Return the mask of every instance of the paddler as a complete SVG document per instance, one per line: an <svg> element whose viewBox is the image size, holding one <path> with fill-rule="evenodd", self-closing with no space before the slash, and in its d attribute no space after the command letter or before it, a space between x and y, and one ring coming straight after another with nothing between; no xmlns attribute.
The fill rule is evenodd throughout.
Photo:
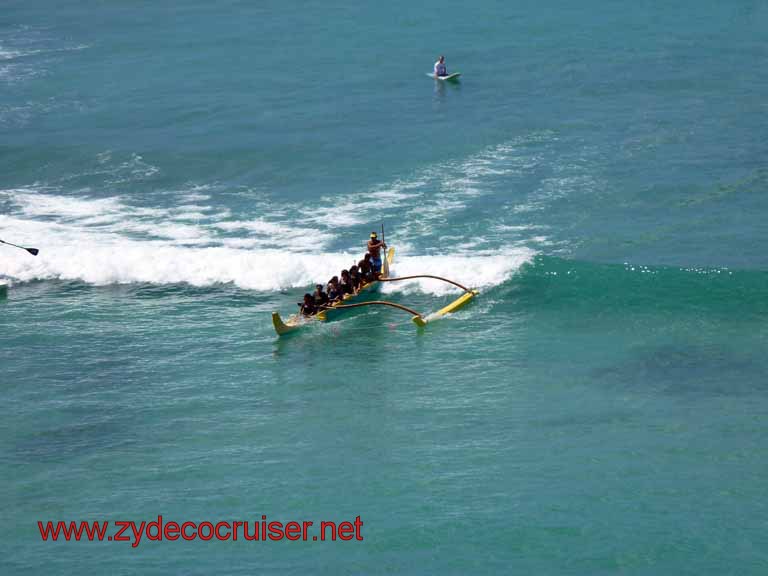
<svg viewBox="0 0 768 576"><path fill-rule="evenodd" d="M314 300L312 294L306 293L302 302L297 303L300 307L300 313L305 316L312 316L316 314L318 310L315 305Z"/></svg>
<svg viewBox="0 0 768 576"><path fill-rule="evenodd" d="M387 249L386 243L378 240L377 234L374 230L370 235L370 239L367 245L368 252L371 256L371 260L374 278L378 278L381 273L382 266L381 253L381 248Z"/></svg>
<svg viewBox="0 0 768 576"><path fill-rule="evenodd" d="M315 290L313 294L313 300L315 305L318 310L325 306L329 303L329 298L327 293L323 289L322 284L317 284Z"/></svg>
<svg viewBox="0 0 768 576"><path fill-rule="evenodd" d="M357 265L360 273L362 283L365 284L370 282L373 280L372 265L370 261L370 254L366 252L364 259L360 260Z"/></svg>
<svg viewBox="0 0 768 576"><path fill-rule="evenodd" d="M361 287L362 283L362 277L360 273L357 265L353 265L349 270L349 274L354 291L357 293Z"/></svg>
<svg viewBox="0 0 768 576"><path fill-rule="evenodd" d="M345 269L341 271L341 278L339 284L342 294L354 294L355 290L348 270Z"/></svg>
<svg viewBox="0 0 768 576"><path fill-rule="evenodd" d="M334 275L330 280L327 287L328 292L327 293L330 304L342 299L342 293L338 283L338 277Z"/></svg>

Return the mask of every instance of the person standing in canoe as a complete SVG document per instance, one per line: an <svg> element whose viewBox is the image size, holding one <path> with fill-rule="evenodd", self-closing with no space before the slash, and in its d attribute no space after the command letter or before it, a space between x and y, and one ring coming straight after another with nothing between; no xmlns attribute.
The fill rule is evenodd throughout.
<svg viewBox="0 0 768 576"><path fill-rule="evenodd" d="M381 252L381 248L387 249L386 243L378 240L377 234L375 231L371 233L367 246L368 252L371 256L371 261L374 277L377 278L381 273L382 265Z"/></svg>
<svg viewBox="0 0 768 576"><path fill-rule="evenodd" d="M437 77L443 77L448 75L447 70L445 63L445 58L442 54L434 65L434 75Z"/></svg>

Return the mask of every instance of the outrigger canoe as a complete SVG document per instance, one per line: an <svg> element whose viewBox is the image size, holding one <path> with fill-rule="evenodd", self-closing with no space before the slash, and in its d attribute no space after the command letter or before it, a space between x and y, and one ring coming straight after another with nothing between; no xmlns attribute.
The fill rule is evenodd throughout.
<svg viewBox="0 0 768 576"><path fill-rule="evenodd" d="M291 333L315 321L325 321L346 309L375 305L383 305L399 309L411 314L413 322L421 328L425 327L428 323L455 312L467 304L479 294L477 290L465 287L454 281L432 275L416 275L400 277L392 277L390 271L394 256L394 248L390 248L383 264L382 274L380 278L363 286L357 294L345 296L344 300L334 304L327 309L313 316L307 317L297 313L284 322L278 312L273 312L272 317L273 325L278 335L283 335ZM463 294L446 306L432 314L424 315L408 307L392 302L367 300L370 293L378 291L383 282L394 282L413 279L418 278L427 278L439 280L449 283L463 290Z"/></svg>
<svg viewBox="0 0 768 576"><path fill-rule="evenodd" d="M382 284L378 281L372 281L362 286L356 295L346 294L342 301L334 304L327 309L313 316L309 317L304 316L299 313L293 315L283 322L279 312L273 312L272 317L273 325L278 335L284 335L295 331L315 321L327 321L329 318L329 312L332 318L341 310L333 310L341 306L347 305L362 301L366 297L380 289ZM394 259L395 250L392 246L388 251L383 264L381 279L389 278L390 268Z"/></svg>

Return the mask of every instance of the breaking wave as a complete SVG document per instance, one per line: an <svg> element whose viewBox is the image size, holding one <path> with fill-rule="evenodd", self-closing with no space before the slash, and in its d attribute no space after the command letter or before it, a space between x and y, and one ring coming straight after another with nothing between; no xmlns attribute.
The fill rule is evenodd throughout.
<svg viewBox="0 0 768 576"><path fill-rule="evenodd" d="M0 192L0 204L9 207L9 214L0 215L0 227L6 240L41 248L36 258L20 250L4 247L0 261L0 275L19 281L59 279L102 285L125 283L173 284L181 282L200 287L230 282L244 289L271 291L304 286L327 279L360 258L361 253L350 250L332 251L328 247L337 237L329 228L302 219L303 224L279 219L269 212L252 219L234 218L229 210L212 206L208 195L199 189L180 195L178 205L163 208L135 206L118 197L104 198L71 197L25 188ZM408 245L404 242L398 249L395 271L398 275L423 274L443 275L474 286L485 287L501 283L534 254L533 250L523 248L479 255L427 256L408 255ZM387 286L387 290L412 290L440 294L449 290L442 283L427 280Z"/></svg>

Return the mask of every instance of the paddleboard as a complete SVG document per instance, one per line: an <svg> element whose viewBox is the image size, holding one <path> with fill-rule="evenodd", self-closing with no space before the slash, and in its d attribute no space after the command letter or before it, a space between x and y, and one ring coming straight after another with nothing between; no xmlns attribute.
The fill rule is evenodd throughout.
<svg viewBox="0 0 768 576"><path fill-rule="evenodd" d="M432 73L427 73L427 76L437 80L452 82L458 81L458 80L462 73L455 73L445 76L436 76Z"/></svg>

